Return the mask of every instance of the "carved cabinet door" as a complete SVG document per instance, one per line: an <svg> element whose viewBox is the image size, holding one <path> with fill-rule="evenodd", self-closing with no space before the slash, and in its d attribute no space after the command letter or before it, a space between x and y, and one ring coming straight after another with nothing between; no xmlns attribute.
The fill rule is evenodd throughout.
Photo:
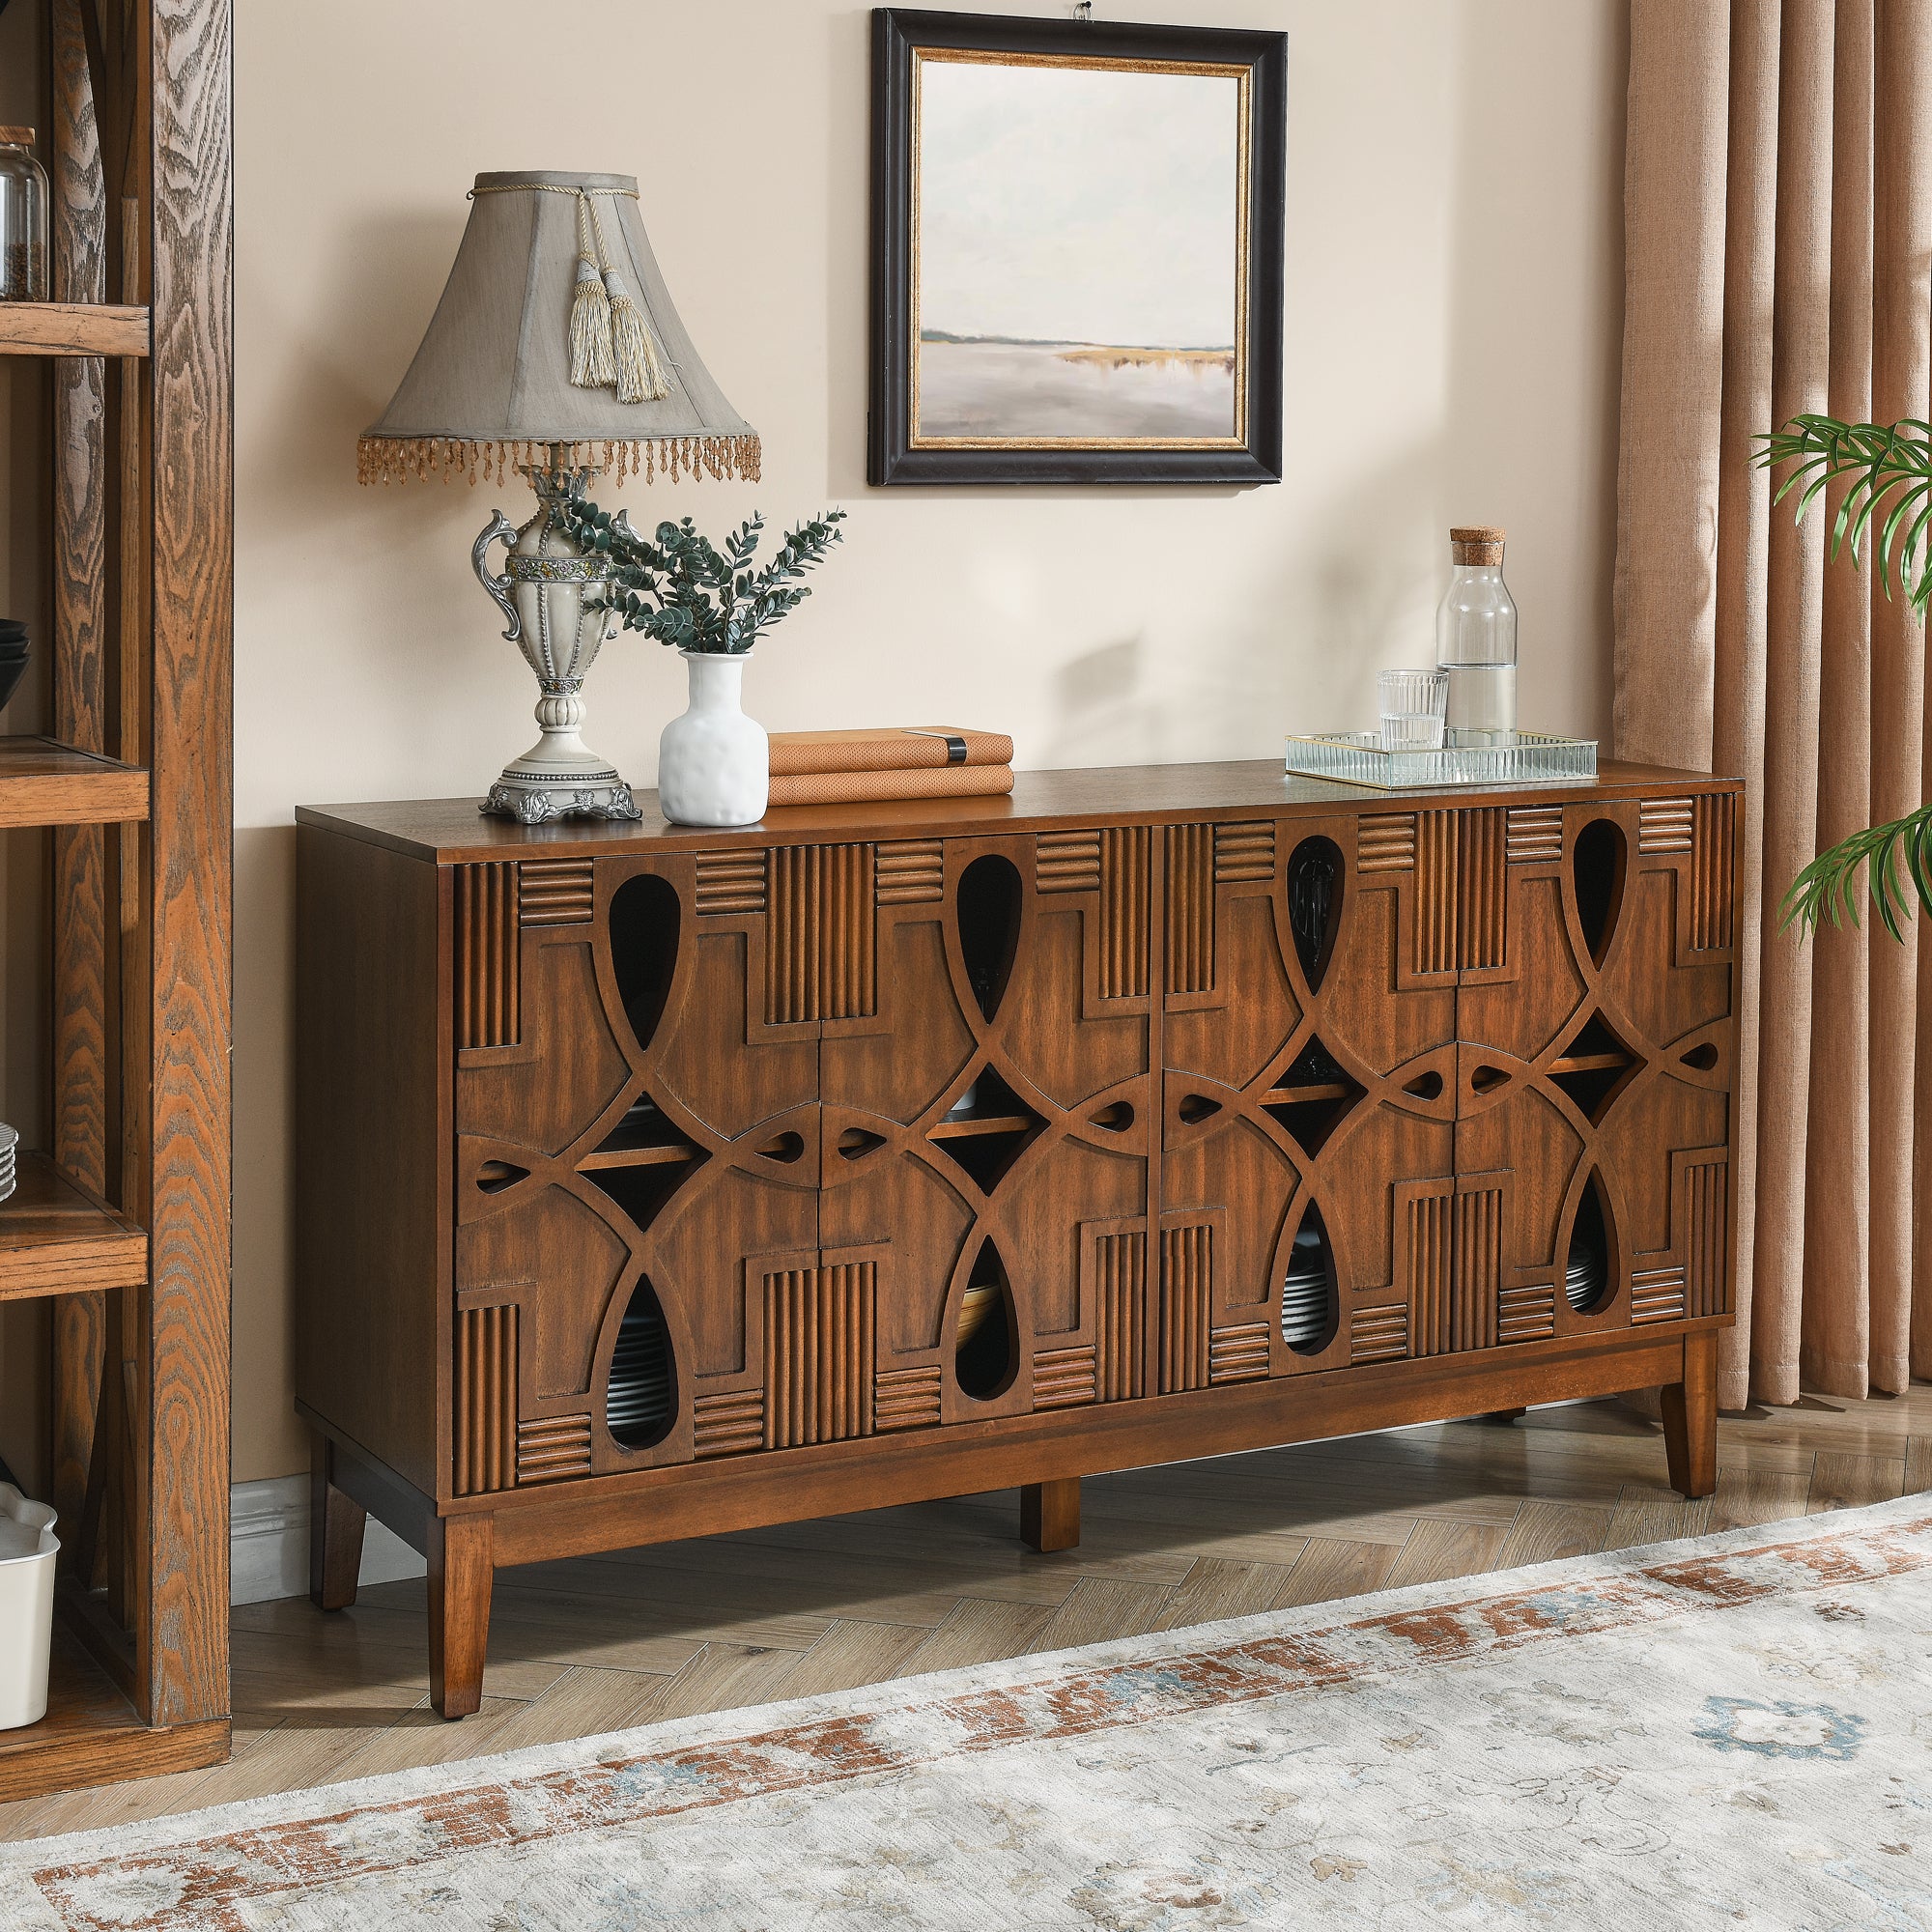
<svg viewBox="0 0 1932 1932"><path fill-rule="evenodd" d="M1722 1313L1727 1310L1728 1142L1734 1053L1734 798L1713 794L1470 811L1487 853L1484 877L1500 879L1508 910L1502 951L1464 972L1460 1006L1459 1188L1497 1299L1497 1340L1507 1342Z"/></svg>
<svg viewBox="0 0 1932 1932"><path fill-rule="evenodd" d="M1162 829L1161 1048L1163 1075L1160 1226L1151 1319L1158 1329L1158 1392L1382 1360L1410 1350L1417 1253L1417 1203L1453 1190L1457 958L1440 941L1441 904L1456 892L1455 856L1407 811L1170 826Z"/></svg>
<svg viewBox="0 0 1932 1932"><path fill-rule="evenodd" d="M826 1026L822 1043L824 1258L873 1268L874 1428L884 1432L980 1419L1139 1394L1145 1373L1142 1295L1148 1240L1150 1100L1149 840L1144 829L954 839L876 847L876 926L881 993L873 1014Z"/></svg>

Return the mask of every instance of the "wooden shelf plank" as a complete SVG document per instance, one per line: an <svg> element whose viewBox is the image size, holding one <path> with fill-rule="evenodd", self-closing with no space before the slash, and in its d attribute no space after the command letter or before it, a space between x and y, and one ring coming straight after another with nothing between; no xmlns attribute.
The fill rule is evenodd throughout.
<svg viewBox="0 0 1932 1932"><path fill-rule="evenodd" d="M1020 1115L994 1115L980 1116L965 1115L943 1120L930 1130L929 1138L936 1140L966 1138L1025 1131L1036 1123L1032 1116Z"/></svg>
<svg viewBox="0 0 1932 1932"><path fill-rule="evenodd" d="M0 302L0 354L147 357L150 353L150 313L147 307L100 303Z"/></svg>
<svg viewBox="0 0 1932 1932"><path fill-rule="evenodd" d="M149 816L150 782L147 771L41 736L0 736L0 828L139 821Z"/></svg>
<svg viewBox="0 0 1932 1932"><path fill-rule="evenodd" d="M698 1151L684 1142L672 1144L640 1144L630 1147L603 1148L585 1157L579 1165L580 1172L637 1166L682 1164L696 1158Z"/></svg>
<svg viewBox="0 0 1932 1932"><path fill-rule="evenodd" d="M37 1724L0 1733L0 1803L53 1792L195 1768L219 1762L227 1755L229 1727L225 1721L194 1723L170 1729L150 1729L70 1631L55 1623L47 1715Z"/></svg>
<svg viewBox="0 0 1932 1932"><path fill-rule="evenodd" d="M0 1302L135 1286L147 1278L148 1237L39 1153L23 1153L18 1157L16 1191L0 1206Z"/></svg>

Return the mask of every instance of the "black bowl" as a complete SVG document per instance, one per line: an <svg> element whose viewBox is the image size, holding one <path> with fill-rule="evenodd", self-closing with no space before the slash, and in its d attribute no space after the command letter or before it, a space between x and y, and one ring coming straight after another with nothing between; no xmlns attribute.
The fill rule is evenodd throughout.
<svg viewBox="0 0 1932 1932"><path fill-rule="evenodd" d="M24 653L16 658L0 656L0 710L4 710L25 671L28 660Z"/></svg>

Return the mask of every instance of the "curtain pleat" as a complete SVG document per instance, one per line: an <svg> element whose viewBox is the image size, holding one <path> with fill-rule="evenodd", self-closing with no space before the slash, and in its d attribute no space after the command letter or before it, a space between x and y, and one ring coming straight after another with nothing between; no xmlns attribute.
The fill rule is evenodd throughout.
<svg viewBox="0 0 1932 1932"><path fill-rule="evenodd" d="M1796 1401L1802 1384L1855 1397L1932 1371L1932 946L1900 948L1871 923L1801 938L1780 923L1784 892L1818 850L1863 825L1915 808L1932 757L1921 623L1846 554L1827 562L1827 534L1841 490L1797 525L1752 462L1757 435L1803 412L1885 421L1932 413L1932 0L1633 0L1626 185L1626 327L1620 439L1615 745L1618 755L1711 768L1745 778L1736 1249L1738 1323L1719 1352L1719 1403Z"/></svg>

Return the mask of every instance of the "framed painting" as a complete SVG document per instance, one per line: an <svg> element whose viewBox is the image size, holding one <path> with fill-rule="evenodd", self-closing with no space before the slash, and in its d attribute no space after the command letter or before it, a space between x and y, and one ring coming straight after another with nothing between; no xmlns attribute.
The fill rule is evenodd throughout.
<svg viewBox="0 0 1932 1932"><path fill-rule="evenodd" d="M868 479L874 485L958 483L1265 483L1281 479L1286 36L1274 33L876 9L873 15L871 319Z"/></svg>

